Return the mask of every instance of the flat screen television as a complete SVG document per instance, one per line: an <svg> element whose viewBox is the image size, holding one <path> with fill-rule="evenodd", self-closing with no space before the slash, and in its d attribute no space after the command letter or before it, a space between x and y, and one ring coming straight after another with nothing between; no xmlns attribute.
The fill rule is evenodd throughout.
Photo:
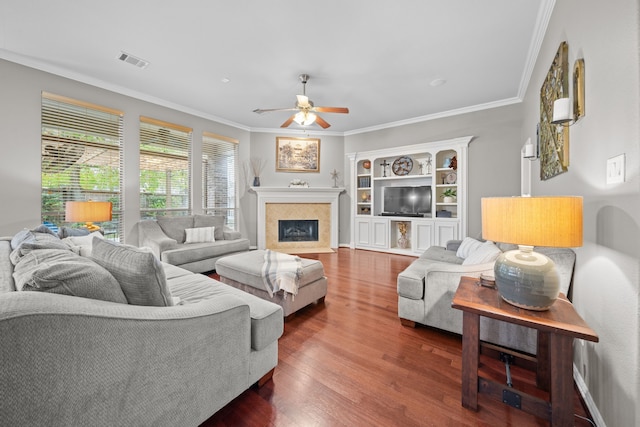
<svg viewBox="0 0 640 427"><path fill-rule="evenodd" d="M432 191L431 186L389 186L383 188L383 215L392 216L424 216L431 213L432 199Z"/></svg>

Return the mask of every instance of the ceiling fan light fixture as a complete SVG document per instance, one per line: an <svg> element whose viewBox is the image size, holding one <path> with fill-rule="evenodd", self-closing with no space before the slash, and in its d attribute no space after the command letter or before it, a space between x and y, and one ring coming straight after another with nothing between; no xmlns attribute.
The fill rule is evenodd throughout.
<svg viewBox="0 0 640 427"><path fill-rule="evenodd" d="M301 111L297 113L296 113L293 120L300 125L305 126L311 125L315 122L317 117L316 114L315 114L311 112Z"/></svg>

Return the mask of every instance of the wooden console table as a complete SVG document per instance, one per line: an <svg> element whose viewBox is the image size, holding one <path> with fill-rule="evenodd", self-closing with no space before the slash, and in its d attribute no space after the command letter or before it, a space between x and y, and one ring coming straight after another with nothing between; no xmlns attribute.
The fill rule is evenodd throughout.
<svg viewBox="0 0 640 427"><path fill-rule="evenodd" d="M552 426L573 426L573 339L577 338L597 342L599 337L586 323L575 310L572 305L562 293L555 304L547 311L532 311L519 308L503 301L497 290L477 285L478 279L463 276L452 302L452 307L463 311L462 371L462 405L467 409L478 410L478 393L486 393L492 397L532 414L548 420ZM537 355L536 386L549 393L549 401L519 391L500 383L478 376L480 343L479 342L480 315L538 330Z"/></svg>

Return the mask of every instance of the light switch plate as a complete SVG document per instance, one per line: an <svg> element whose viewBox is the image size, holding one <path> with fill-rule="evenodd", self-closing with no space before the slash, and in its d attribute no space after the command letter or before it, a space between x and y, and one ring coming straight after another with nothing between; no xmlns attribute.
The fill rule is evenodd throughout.
<svg viewBox="0 0 640 427"><path fill-rule="evenodd" d="M607 161L606 179L606 183L609 184L621 183L625 182L625 154L622 154L615 157L609 158Z"/></svg>

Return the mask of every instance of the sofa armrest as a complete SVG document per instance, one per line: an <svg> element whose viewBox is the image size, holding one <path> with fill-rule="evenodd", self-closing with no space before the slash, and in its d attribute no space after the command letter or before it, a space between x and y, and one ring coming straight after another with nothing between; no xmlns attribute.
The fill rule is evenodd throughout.
<svg viewBox="0 0 640 427"><path fill-rule="evenodd" d="M0 360L4 361L0 374L0 386L7 398L0 400L0 411L5 425L38 425L57 426L80 425L198 425L219 409L220 402L229 401L248 387L250 340L250 308L237 297L226 295L188 305L169 307L152 307L128 305L48 293L30 292L14 292L0 296L0 337L13 344L0 346ZM176 396L189 396L176 405Z"/></svg>
<svg viewBox="0 0 640 427"><path fill-rule="evenodd" d="M150 248L155 255L160 259L163 252L171 249L175 249L178 245L177 241L168 237L162 230L156 221L152 220L144 220L138 222L135 226L134 233L137 233L138 239L138 246Z"/></svg>

